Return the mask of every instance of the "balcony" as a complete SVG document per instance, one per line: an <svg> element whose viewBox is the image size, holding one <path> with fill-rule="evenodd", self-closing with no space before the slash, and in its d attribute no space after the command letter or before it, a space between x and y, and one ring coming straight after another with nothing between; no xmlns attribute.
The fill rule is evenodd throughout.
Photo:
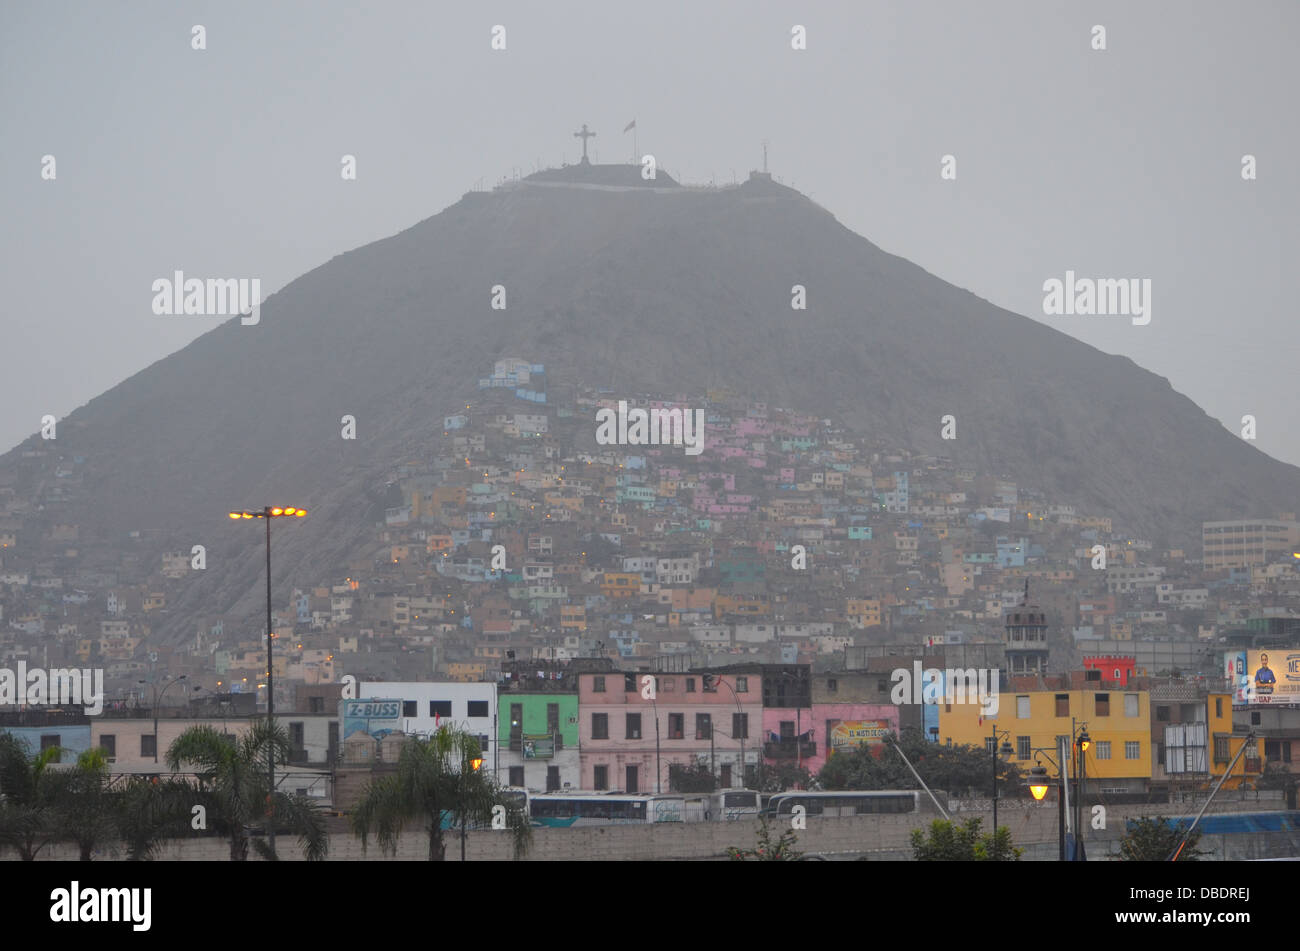
<svg viewBox="0 0 1300 951"><path fill-rule="evenodd" d="M765 742L763 746L764 758L779 759L808 758L816 755L817 747L815 741L804 741L800 742L792 738L773 742Z"/></svg>

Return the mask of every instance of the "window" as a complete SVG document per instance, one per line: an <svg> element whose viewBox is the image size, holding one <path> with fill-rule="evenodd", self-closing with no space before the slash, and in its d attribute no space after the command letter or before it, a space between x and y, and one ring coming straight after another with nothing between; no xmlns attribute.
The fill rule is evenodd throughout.
<svg viewBox="0 0 1300 951"><path fill-rule="evenodd" d="M43 734L40 738L40 749L43 751L51 748L61 746L61 734Z"/></svg>
<svg viewBox="0 0 1300 951"><path fill-rule="evenodd" d="M467 715L470 717L485 717L489 716L489 702L485 700L470 700L467 704Z"/></svg>
<svg viewBox="0 0 1300 951"><path fill-rule="evenodd" d="M609 739L608 720L608 713L592 713L592 739Z"/></svg>
<svg viewBox="0 0 1300 951"><path fill-rule="evenodd" d="M639 792L639 788L638 779L639 769L637 765L627 765L625 769L626 781L625 791L628 793L634 793Z"/></svg>
<svg viewBox="0 0 1300 951"><path fill-rule="evenodd" d="M1215 699L1215 718L1222 717L1223 713L1223 700L1220 696Z"/></svg>
<svg viewBox="0 0 1300 951"><path fill-rule="evenodd" d="M827 688L828 692L837 692L837 679L827 679Z"/></svg>
<svg viewBox="0 0 1300 951"><path fill-rule="evenodd" d="M684 713L670 713L668 716L668 739L684 739Z"/></svg>
<svg viewBox="0 0 1300 951"><path fill-rule="evenodd" d="M608 771L608 765L595 765L593 769L593 785L595 790L600 791L604 791L609 789Z"/></svg>
<svg viewBox="0 0 1300 951"><path fill-rule="evenodd" d="M560 790L560 775L559 768L555 766L548 766L546 777L546 792L554 792Z"/></svg>
<svg viewBox="0 0 1300 951"><path fill-rule="evenodd" d="M636 674L624 674L624 688L625 692L634 692L638 691Z"/></svg>
<svg viewBox="0 0 1300 951"><path fill-rule="evenodd" d="M730 788L732 784L732 766L729 764L721 764L720 769L720 784L722 788Z"/></svg>
<svg viewBox="0 0 1300 951"><path fill-rule="evenodd" d="M1125 756L1126 760L1135 760L1140 758L1140 741L1125 741Z"/></svg>
<svg viewBox="0 0 1300 951"><path fill-rule="evenodd" d="M325 697L313 696L309 698L309 712L315 714L320 714L324 713Z"/></svg>
<svg viewBox="0 0 1300 951"><path fill-rule="evenodd" d="M696 734L696 739L710 739L712 734L711 714L703 714L697 713L695 718Z"/></svg>
<svg viewBox="0 0 1300 951"><path fill-rule="evenodd" d="M1161 705L1162 706L1157 706L1156 715L1157 722L1168 722L1170 713L1169 707Z"/></svg>
<svg viewBox="0 0 1300 951"><path fill-rule="evenodd" d="M1125 694L1125 717L1137 717L1139 714L1139 694Z"/></svg>
<svg viewBox="0 0 1300 951"><path fill-rule="evenodd" d="M748 676L739 676L735 678L736 690L737 693L748 692Z"/></svg>
<svg viewBox="0 0 1300 951"><path fill-rule="evenodd" d="M1031 738L1028 736L1017 736L1017 758L1024 760L1028 760L1031 756Z"/></svg>
<svg viewBox="0 0 1300 951"><path fill-rule="evenodd" d="M736 713L732 715L732 739L748 739L748 713Z"/></svg>
<svg viewBox="0 0 1300 951"><path fill-rule="evenodd" d="M696 691L696 679L693 677L688 677L685 682L686 684L686 692L691 693Z"/></svg>
<svg viewBox="0 0 1300 951"><path fill-rule="evenodd" d="M156 756L156 736L153 734L143 734L140 738L140 756L145 757L152 758Z"/></svg>
<svg viewBox="0 0 1300 951"><path fill-rule="evenodd" d="M291 722L289 725L289 733L291 749L296 750L302 750L304 747L304 738L305 726L303 722Z"/></svg>
<svg viewBox="0 0 1300 951"><path fill-rule="evenodd" d="M403 701L402 717L418 717L418 702L413 700L409 701Z"/></svg>
<svg viewBox="0 0 1300 951"><path fill-rule="evenodd" d="M442 701L437 700L429 702L429 715L440 717L451 717L452 713L452 702L449 700Z"/></svg>
<svg viewBox="0 0 1300 951"><path fill-rule="evenodd" d="M1251 712L1250 717L1251 725L1261 725L1261 714L1258 712Z"/></svg>
<svg viewBox="0 0 1300 951"><path fill-rule="evenodd" d="M641 739L641 714L637 713L630 713L626 715L626 720L625 739Z"/></svg>
<svg viewBox="0 0 1300 951"><path fill-rule="evenodd" d="M606 679L604 675L593 675L592 691L598 693L602 693L606 692Z"/></svg>
<svg viewBox="0 0 1300 951"><path fill-rule="evenodd" d="M1228 763L1231 759L1231 755L1229 747L1229 738L1225 736L1223 737L1215 737L1214 756L1216 763Z"/></svg>
<svg viewBox="0 0 1300 951"><path fill-rule="evenodd" d="M1069 695L1068 694L1055 694L1055 715L1058 717L1066 717L1070 715L1069 708Z"/></svg>
<svg viewBox="0 0 1300 951"><path fill-rule="evenodd" d="M1017 710L1016 714L1017 718L1030 718L1031 714L1030 707L1030 696L1017 696L1016 699Z"/></svg>
<svg viewBox="0 0 1300 951"><path fill-rule="evenodd" d="M560 728L560 711L558 703L547 703L547 732L553 735L559 732Z"/></svg>
<svg viewBox="0 0 1300 951"><path fill-rule="evenodd" d="M1109 693L1097 693L1094 698L1095 706L1095 712L1097 716L1110 716L1109 705Z"/></svg>
<svg viewBox="0 0 1300 951"><path fill-rule="evenodd" d="M1096 744L1096 760L1107 760L1111 759L1111 741L1098 741Z"/></svg>
<svg viewBox="0 0 1300 951"><path fill-rule="evenodd" d="M481 755L488 753L490 737L484 734L479 734L477 738Z"/></svg>
<svg viewBox="0 0 1300 951"><path fill-rule="evenodd" d="M100 740L100 748L104 750L108 757L112 758L116 756L116 737L112 734L102 734Z"/></svg>
<svg viewBox="0 0 1300 951"><path fill-rule="evenodd" d="M509 769L509 785L517 787L522 787L525 785L524 766L511 766Z"/></svg>

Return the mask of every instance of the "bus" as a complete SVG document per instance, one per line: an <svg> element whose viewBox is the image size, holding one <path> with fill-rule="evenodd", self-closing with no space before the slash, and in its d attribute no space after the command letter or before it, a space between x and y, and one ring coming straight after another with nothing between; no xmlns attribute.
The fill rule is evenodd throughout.
<svg viewBox="0 0 1300 951"><path fill-rule="evenodd" d="M710 818L714 821L732 821L758 817L762 809L759 792L747 789L733 788L721 790L711 794L709 804Z"/></svg>
<svg viewBox="0 0 1300 951"><path fill-rule="evenodd" d="M875 814L914 813L923 810L922 792L917 790L881 790L805 791L796 790L772 795L764 812L769 818L792 815L795 806L804 806L806 816L840 817Z"/></svg>
<svg viewBox="0 0 1300 951"><path fill-rule="evenodd" d="M533 826L566 828L622 824L645 824L665 822L703 821L703 804L698 800L688 801L681 795L571 791L563 793L544 793L531 795L529 803L531 820Z"/></svg>

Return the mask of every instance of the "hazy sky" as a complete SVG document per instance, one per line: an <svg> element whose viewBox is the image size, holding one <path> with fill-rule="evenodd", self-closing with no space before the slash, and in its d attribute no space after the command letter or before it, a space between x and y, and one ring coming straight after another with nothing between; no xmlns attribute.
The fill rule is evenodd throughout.
<svg viewBox="0 0 1300 951"><path fill-rule="evenodd" d="M0 452L38 430L42 414L62 416L213 327L216 318L154 316L151 283L179 269L198 277L260 277L266 295L335 255L401 230L455 202L466 190L580 155L573 131L591 125L595 161L629 161L635 118L640 150L685 182L729 181L760 165L766 138L772 172L820 202L851 229L953 283L1157 372L1237 433L1244 413L1258 417L1257 447L1300 464L1300 423L1294 379L1300 339L1286 289L1300 253L1300 192L1296 180L1299 5L1293 2L853 2L334 3L24 3L0 3L0 341ZM1043 282L1070 269L1082 277L1151 278L1152 321L1043 316ZM957 181L940 181L940 158L956 155ZM1257 156L1258 181L1242 181L1241 157ZM357 181L340 178L342 155L357 156ZM489 48L494 24L506 26L506 51ZM807 27L807 50L791 50L793 25ZM1093 24L1106 26L1106 51L1091 50ZM206 27L206 51L190 48L193 25ZM57 179L41 180L42 156L55 156ZM219 394L194 394L220 412Z"/></svg>

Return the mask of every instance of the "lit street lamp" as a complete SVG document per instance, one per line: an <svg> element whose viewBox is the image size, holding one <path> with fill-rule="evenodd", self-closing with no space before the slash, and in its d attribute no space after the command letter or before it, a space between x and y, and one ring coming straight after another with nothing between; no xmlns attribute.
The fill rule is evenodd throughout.
<svg viewBox="0 0 1300 951"><path fill-rule="evenodd" d="M271 577L271 519L278 517L305 517L305 509L290 507L266 507L260 511L231 511L228 516L233 520L261 518L266 520L267 609L267 719L268 731L273 731L273 716L274 704L272 672L273 668L273 636ZM274 741L268 744L268 767L269 789L267 807L270 852L275 853L275 831L273 813L273 799L275 787L274 754Z"/></svg>
<svg viewBox="0 0 1300 951"><path fill-rule="evenodd" d="M460 806L462 815L461 834L461 862L466 861L466 839L465 788L467 771L463 762L461 772L462 782L461 780L462 793ZM477 755L467 761L469 766L475 773L479 771L483 762L482 757Z"/></svg>

